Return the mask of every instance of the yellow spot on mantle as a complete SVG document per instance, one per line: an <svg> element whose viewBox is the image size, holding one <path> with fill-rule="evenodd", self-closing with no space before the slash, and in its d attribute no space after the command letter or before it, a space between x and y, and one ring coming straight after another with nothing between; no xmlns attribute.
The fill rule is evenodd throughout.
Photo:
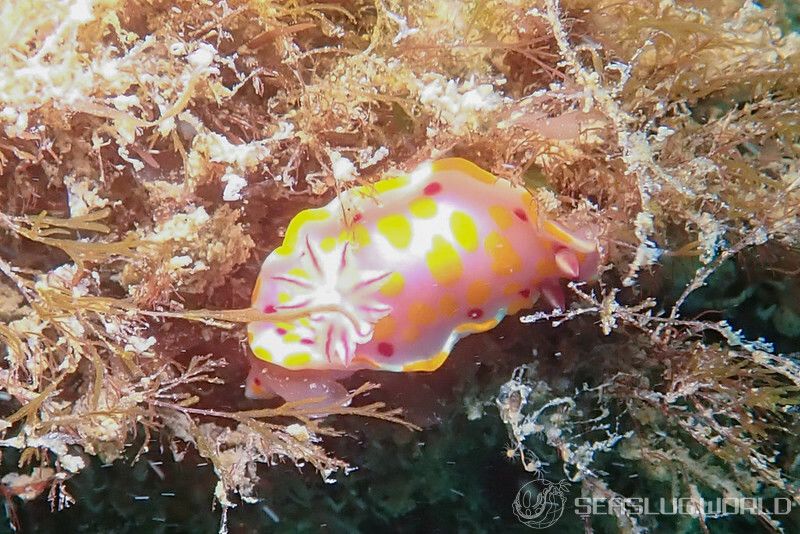
<svg viewBox="0 0 800 534"><path fill-rule="evenodd" d="M427 303L420 301L412 303L409 307L409 320L414 323L424 326L435 322L436 318L436 313Z"/></svg>
<svg viewBox="0 0 800 534"><path fill-rule="evenodd" d="M381 286L380 291L384 296L391 297L395 296L401 293L404 287L405 280L401 273L395 271L388 277L385 283Z"/></svg>
<svg viewBox="0 0 800 534"><path fill-rule="evenodd" d="M454 283L459 280L462 274L463 268L460 256L456 250L449 242L437 234L433 239L432 247L426 255L426 263L434 279L438 282L444 285L449 285Z"/></svg>
<svg viewBox="0 0 800 534"><path fill-rule="evenodd" d="M439 312L446 317L451 317L455 315L459 308L457 300L451 295L447 294L442 295L439 301Z"/></svg>
<svg viewBox="0 0 800 534"><path fill-rule="evenodd" d="M505 286L503 290L503 294L508 296L515 295L523 289L522 285L517 282L510 282Z"/></svg>
<svg viewBox="0 0 800 534"><path fill-rule="evenodd" d="M460 211L454 211L450 218L450 228L453 235L459 245L469 252L475 251L478 246L478 233L477 228L473 219L470 215Z"/></svg>
<svg viewBox="0 0 800 534"><path fill-rule="evenodd" d="M418 340L419 336L419 328L415 325L408 325L404 330L402 336L402 341L406 343L412 343Z"/></svg>
<svg viewBox="0 0 800 534"><path fill-rule="evenodd" d="M405 372L428 371L434 371L442 365L447 358L449 353L444 351L442 351L431 358L424 360L404 365L402 370Z"/></svg>
<svg viewBox="0 0 800 534"><path fill-rule="evenodd" d="M536 261L533 272L537 278L533 281L533 285L537 285L539 280L559 275L560 272L554 262L552 255L548 254L548 255Z"/></svg>
<svg viewBox="0 0 800 534"><path fill-rule="evenodd" d="M483 305L489 298L491 294L491 288L488 282L484 280L475 280L468 285L466 295L468 304L475 307Z"/></svg>
<svg viewBox="0 0 800 534"><path fill-rule="evenodd" d="M515 273L521 269L522 262L520 257L514 249L511 243L503 236L496 232L492 232L484 239L484 247L487 254L492 260L492 268L495 273L502 275L509 275Z"/></svg>
<svg viewBox="0 0 800 534"><path fill-rule="evenodd" d="M513 216L509 209L504 206L495 205L490 207L488 211L490 215L497 225L500 230L505 230L513 224Z"/></svg>
<svg viewBox="0 0 800 534"><path fill-rule="evenodd" d="M435 216L437 211L437 206L435 201L428 197L420 197L411 202L409 209L412 215L418 218L431 218Z"/></svg>
<svg viewBox="0 0 800 534"><path fill-rule="evenodd" d="M297 334L293 332L292 332L285 334L282 338L284 342L289 343L296 343L300 341L301 337Z"/></svg>
<svg viewBox="0 0 800 534"><path fill-rule="evenodd" d="M264 361L268 362L272 362L272 356L270 352L262 346L257 346L252 349L257 358Z"/></svg>
<svg viewBox="0 0 800 534"><path fill-rule="evenodd" d="M307 271L299 267L295 267L287 271L287 274L298 277L303 278L309 278L309 275Z"/></svg>
<svg viewBox="0 0 800 534"><path fill-rule="evenodd" d="M377 223L377 229L395 248L402 249L408 247L411 241L411 225L409 221L405 216L397 214L392 214L379 219Z"/></svg>
<svg viewBox="0 0 800 534"><path fill-rule="evenodd" d="M298 352L287 355L282 362L283 366L288 367L301 367L309 363L312 359L312 355L308 352Z"/></svg>
<svg viewBox="0 0 800 534"><path fill-rule="evenodd" d="M391 316L385 316L376 323L374 327L373 340L387 340L393 335L396 329L396 320Z"/></svg>
<svg viewBox="0 0 800 534"><path fill-rule="evenodd" d="M359 247L365 247L370 243L371 239L368 229L362 224L355 224L341 232L338 239L342 242L347 241L354 244Z"/></svg>
<svg viewBox="0 0 800 534"><path fill-rule="evenodd" d="M320 242L320 248L325 252L330 252L335 248L336 244L336 238L331 236L323 238Z"/></svg>

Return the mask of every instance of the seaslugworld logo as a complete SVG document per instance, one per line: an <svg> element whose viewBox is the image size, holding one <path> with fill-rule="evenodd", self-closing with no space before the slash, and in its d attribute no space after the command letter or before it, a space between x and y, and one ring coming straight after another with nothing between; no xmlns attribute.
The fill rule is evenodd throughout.
<svg viewBox="0 0 800 534"><path fill-rule="evenodd" d="M757 497L703 499L687 498L659 498L655 499L634 497L628 498L599 498L579 497L574 499L574 512L580 517L607 515L633 515L637 516L654 515L681 515L711 518L743 514L780 516L790 514L794 502L789 497L779 497L766 499Z"/></svg>
<svg viewBox="0 0 800 534"><path fill-rule="evenodd" d="M594 516L624 516L681 515L710 519L742 514L778 516L789 515L794 505L794 501L787 497L764 498L754 497L705 499L701 498L669 498L623 497L606 498L576 497L571 504L575 515L584 520ZM570 484L565 480L553 482L540 478L527 483L519 490L512 505L512 510L520 522L533 529L544 529L554 525L560 520L566 508Z"/></svg>
<svg viewBox="0 0 800 534"><path fill-rule="evenodd" d="M538 529L543 529L553 525L561 518L566 504L569 484L565 479L555 483L540 478L529 482L520 488L512 505L512 509L515 515L522 523L531 528Z"/></svg>

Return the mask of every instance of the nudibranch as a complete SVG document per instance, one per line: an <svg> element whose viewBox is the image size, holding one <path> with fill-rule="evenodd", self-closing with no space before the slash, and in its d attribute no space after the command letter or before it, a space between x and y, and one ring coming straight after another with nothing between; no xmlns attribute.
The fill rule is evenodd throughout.
<svg viewBox="0 0 800 534"><path fill-rule="evenodd" d="M553 307L565 307L561 279L587 279L595 273L598 259L597 244L588 234L574 232L540 214L530 191L495 176L465 159L451 158L424 163L413 172L346 190L324 207L302 211L289 222L283 243L265 259L253 291L252 307L289 320L259 321L248 324L248 342L256 357L247 384L248 397L264 397L271 391L285 398L333 394L336 387L323 377L339 378L355 370L366 369L400 372L434 371L443 364L459 338L494 328L503 317L533 305L541 294ZM291 393L298 376L303 383L298 394Z"/></svg>

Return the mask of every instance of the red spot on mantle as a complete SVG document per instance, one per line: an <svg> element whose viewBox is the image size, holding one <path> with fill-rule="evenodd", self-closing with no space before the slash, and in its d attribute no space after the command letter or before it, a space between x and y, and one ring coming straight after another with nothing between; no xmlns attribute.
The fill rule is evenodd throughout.
<svg viewBox="0 0 800 534"><path fill-rule="evenodd" d="M527 221L528 219L527 214L520 208L516 208L513 210L515 215L521 220L523 221Z"/></svg>
<svg viewBox="0 0 800 534"><path fill-rule="evenodd" d="M394 353L394 346L390 343L382 342L378 344L377 350L380 354L385 357L391 357Z"/></svg>
<svg viewBox="0 0 800 534"><path fill-rule="evenodd" d="M442 185L438 182L432 182L426 186L423 191L425 195L434 195L442 191Z"/></svg>
<svg viewBox="0 0 800 534"><path fill-rule="evenodd" d="M524 289L520 291L519 292L520 296L521 296L526 299L530 297L531 292L530 289Z"/></svg>
<svg viewBox="0 0 800 534"><path fill-rule="evenodd" d="M478 319L482 317L483 315L483 310L479 308L474 308L469 310L467 314L469 318L474 319Z"/></svg>
<svg viewBox="0 0 800 534"><path fill-rule="evenodd" d="M274 305L271 304L264 307L263 312L268 314L275 313L277 311Z"/></svg>

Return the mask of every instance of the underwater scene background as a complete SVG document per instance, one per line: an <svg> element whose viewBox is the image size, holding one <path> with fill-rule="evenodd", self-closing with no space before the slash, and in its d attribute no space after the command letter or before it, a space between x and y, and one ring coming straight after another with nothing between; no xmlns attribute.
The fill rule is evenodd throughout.
<svg viewBox="0 0 800 534"><path fill-rule="evenodd" d="M0 2L0 431L0 489L4 502L0 532L598 532L799 532L800 272L800 6L796 2L543 0L297 1L26 0ZM542 302L458 342L442 366L432 373L358 372L342 380L352 402L324 410L243 395L251 359L245 325L261 318L248 306L261 263L284 239L291 220L304 209L324 206L343 191L410 171L426 160L461 157L533 193L539 213L596 237L602 262L595 280L563 284L564 310Z"/></svg>

